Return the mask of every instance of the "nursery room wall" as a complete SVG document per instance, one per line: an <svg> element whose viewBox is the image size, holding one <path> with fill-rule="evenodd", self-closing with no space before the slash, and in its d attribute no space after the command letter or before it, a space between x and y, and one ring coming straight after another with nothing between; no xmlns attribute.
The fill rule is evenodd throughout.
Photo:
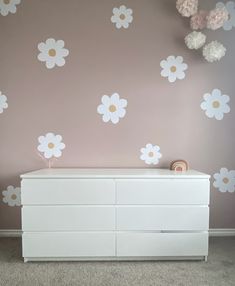
<svg viewBox="0 0 235 286"><path fill-rule="evenodd" d="M184 37L192 31L188 19L180 16L176 9L174 0L69 0L49 0L45 1L29 0L10 0L12 7L0 10L0 32L1 36L0 55L0 129L1 133L0 154L0 229L21 229L20 200L20 174L33 170L48 167L49 161L52 167L117 167L168 168L171 161L175 159L186 159L191 167L211 175L210 228L235 228L235 135L235 102L234 98L235 42L235 2L230 0L229 26L213 31L207 30L203 31L207 37L206 43L216 40L222 43L226 48L226 55L218 62L210 63L205 60L201 50L189 50L184 43ZM219 0L199 1L200 8L213 9ZM145 157L149 149L156 153L154 159ZM123 13L123 27L117 20L117 13ZM49 160L53 152L57 159ZM217 98L213 103L207 98Z"/></svg>

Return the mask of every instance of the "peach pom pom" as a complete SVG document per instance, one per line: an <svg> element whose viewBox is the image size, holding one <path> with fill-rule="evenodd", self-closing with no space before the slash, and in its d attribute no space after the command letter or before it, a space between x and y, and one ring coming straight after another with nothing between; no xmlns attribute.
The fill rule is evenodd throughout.
<svg viewBox="0 0 235 286"><path fill-rule="evenodd" d="M207 20L208 12L203 10L200 10L200 11L191 17L190 23L191 29L196 30L200 29L200 30L205 28L207 25Z"/></svg>
<svg viewBox="0 0 235 286"><path fill-rule="evenodd" d="M226 8L216 8L212 10L211 10L208 15L207 18L207 28L209 29L216 30L222 27L224 23L224 22L228 20L228 10L227 12Z"/></svg>
<svg viewBox="0 0 235 286"><path fill-rule="evenodd" d="M178 11L181 15L185 17L189 17L197 13L198 7L198 0L177 0L176 5L176 7Z"/></svg>

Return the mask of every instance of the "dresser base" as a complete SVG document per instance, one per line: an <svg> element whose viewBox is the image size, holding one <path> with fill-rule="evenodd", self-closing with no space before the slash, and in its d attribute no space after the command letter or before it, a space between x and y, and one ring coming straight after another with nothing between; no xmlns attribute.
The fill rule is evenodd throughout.
<svg viewBox="0 0 235 286"><path fill-rule="evenodd" d="M55 262L60 261L104 261L102 262L109 261L113 261L111 262L120 261L127 261L131 262L138 261L182 261L186 260L197 261L203 261L207 262L207 256L172 256L164 257L159 256L155 257L24 257L24 261L25 263L30 262L47 262L51 261Z"/></svg>

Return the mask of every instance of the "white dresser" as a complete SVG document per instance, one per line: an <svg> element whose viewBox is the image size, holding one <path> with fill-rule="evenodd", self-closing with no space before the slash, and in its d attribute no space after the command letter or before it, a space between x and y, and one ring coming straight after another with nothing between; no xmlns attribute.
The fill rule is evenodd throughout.
<svg viewBox="0 0 235 286"><path fill-rule="evenodd" d="M208 254L209 200L209 175L191 170L184 172L176 172L165 169L42 169L21 176L22 201L23 256L25 261L54 260L120 260L175 259L206 259Z"/></svg>

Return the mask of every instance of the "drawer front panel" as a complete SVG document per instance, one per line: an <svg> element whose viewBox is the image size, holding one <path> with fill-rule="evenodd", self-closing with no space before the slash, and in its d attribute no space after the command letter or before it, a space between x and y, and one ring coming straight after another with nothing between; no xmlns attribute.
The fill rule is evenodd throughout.
<svg viewBox="0 0 235 286"><path fill-rule="evenodd" d="M143 179L121 180L121 179L116 181L117 187L117 203L120 204L202 204L206 205L209 204L209 180L207 179Z"/></svg>
<svg viewBox="0 0 235 286"><path fill-rule="evenodd" d="M111 230L115 230L115 208L107 206L73 206L26 206L22 208L22 225L23 231L70 231Z"/></svg>
<svg viewBox="0 0 235 286"><path fill-rule="evenodd" d="M208 230L209 224L209 208L202 206L203 207L195 206L123 206L117 208L117 229L120 230L189 230Z"/></svg>
<svg viewBox="0 0 235 286"><path fill-rule="evenodd" d="M66 204L115 204L115 185L114 180L110 179L91 179L93 180L85 179L23 179L21 187L22 187L22 205L35 205Z"/></svg>
<svg viewBox="0 0 235 286"><path fill-rule="evenodd" d="M115 234L111 233L87 233L65 232L45 232L29 233L25 232L27 233L23 233L23 257L75 257L90 256L94 257L101 256L115 256Z"/></svg>
<svg viewBox="0 0 235 286"><path fill-rule="evenodd" d="M206 233L145 233L118 233L117 236L117 255L122 257L129 256L163 256L161 257L170 256L204 256L208 255L208 234Z"/></svg>

